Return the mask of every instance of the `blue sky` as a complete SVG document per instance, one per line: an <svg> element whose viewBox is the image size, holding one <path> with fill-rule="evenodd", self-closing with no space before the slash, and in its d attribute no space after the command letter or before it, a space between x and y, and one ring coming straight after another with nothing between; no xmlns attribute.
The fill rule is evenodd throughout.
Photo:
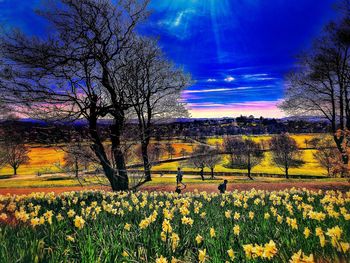
<svg viewBox="0 0 350 263"><path fill-rule="evenodd" d="M138 29L142 34L155 36L159 36L161 46L169 58L192 74L195 84L183 92L183 100L188 103L189 109L193 117L216 117L248 115L271 117L280 117L284 114L278 110L276 106L283 98L283 77L293 66L296 54L310 47L314 38L320 34L324 25L337 16L333 8L335 0L155 0L151 0L152 17ZM40 0L0 0L0 22L6 26L16 26L31 34L40 34L44 33L42 20L36 17L33 10L40 6Z"/></svg>

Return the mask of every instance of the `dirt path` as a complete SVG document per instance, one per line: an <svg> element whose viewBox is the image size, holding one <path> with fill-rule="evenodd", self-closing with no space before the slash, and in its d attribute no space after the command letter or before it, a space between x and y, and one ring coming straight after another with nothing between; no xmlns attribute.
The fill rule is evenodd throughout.
<svg viewBox="0 0 350 263"><path fill-rule="evenodd" d="M273 191L274 190L281 190L293 188L306 188L310 190L337 190L345 192L346 191L350 191L350 184L345 182L326 183L318 182L309 182L271 183L257 182L259 183L233 183L228 185L228 191L239 190L241 191L248 190L255 188L256 189ZM189 184L183 192L193 191L197 188L199 191L214 192L218 192L217 185L207 184ZM157 186L143 186L141 189L145 191L174 191L176 186L162 185Z"/></svg>
<svg viewBox="0 0 350 263"><path fill-rule="evenodd" d="M14 195L29 194L33 192L41 192L48 193L53 192L57 194L65 192L75 191L90 190L110 190L110 188L106 187L96 186L86 187L78 186L74 186L72 187L57 187L53 188L48 187L42 188L44 187L34 188L0 188L0 194L3 195L9 194Z"/></svg>
<svg viewBox="0 0 350 263"><path fill-rule="evenodd" d="M350 184L345 182L335 182L331 183L323 182L299 182L277 183L271 183L258 182L254 183L232 183L228 185L228 190L231 191L236 190L236 189L241 191L245 190L249 190L253 188L257 189L273 191L274 190L282 190L292 188L306 188L310 190L329 190L350 191ZM34 192L53 192L57 194L64 192L74 191L89 190L105 190L107 191L112 190L108 187L95 186L89 187L83 187L77 186L75 187L67 187L45 188L0 188L0 194L9 194L13 195L28 194ZM188 184L186 188L183 192L194 191L196 188L199 191L218 192L216 184L208 184L197 183L193 184ZM147 185L143 186L140 190L145 191L165 191L169 192L175 190L175 185L159 184L161 185Z"/></svg>

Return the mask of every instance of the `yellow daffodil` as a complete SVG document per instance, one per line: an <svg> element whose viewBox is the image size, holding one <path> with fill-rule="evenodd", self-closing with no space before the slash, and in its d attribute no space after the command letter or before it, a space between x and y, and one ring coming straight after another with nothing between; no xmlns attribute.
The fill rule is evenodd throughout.
<svg viewBox="0 0 350 263"><path fill-rule="evenodd" d="M199 263L203 263L205 262L207 258L206 249L202 250L199 250L198 258L199 262Z"/></svg>
<svg viewBox="0 0 350 263"><path fill-rule="evenodd" d="M168 263L168 260L164 257L161 255L160 257L156 259L156 263Z"/></svg>
<svg viewBox="0 0 350 263"><path fill-rule="evenodd" d="M204 238L200 235L197 235L195 239L197 243L198 244L202 243L203 239Z"/></svg>
<svg viewBox="0 0 350 263"><path fill-rule="evenodd" d="M233 228L234 235L237 235L237 237L240 233L240 229L239 225L235 225Z"/></svg>
<svg viewBox="0 0 350 263"><path fill-rule="evenodd" d="M304 230L304 235L306 239L309 237L311 232L309 228L307 227L305 227Z"/></svg>
<svg viewBox="0 0 350 263"><path fill-rule="evenodd" d="M212 237L212 238L216 236L215 229L214 228L210 228L210 237Z"/></svg>
<svg viewBox="0 0 350 263"><path fill-rule="evenodd" d="M77 229L82 229L84 227L85 221L81 216L75 216L74 223L75 227L79 228Z"/></svg>
<svg viewBox="0 0 350 263"><path fill-rule="evenodd" d="M227 250L228 255L230 258L232 262L235 258L234 251L231 247L229 250Z"/></svg>

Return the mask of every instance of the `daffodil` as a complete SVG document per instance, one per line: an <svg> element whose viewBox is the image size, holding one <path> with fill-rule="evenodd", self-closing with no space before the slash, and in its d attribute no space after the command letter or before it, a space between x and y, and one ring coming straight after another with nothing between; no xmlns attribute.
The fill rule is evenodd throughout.
<svg viewBox="0 0 350 263"><path fill-rule="evenodd" d="M67 214L69 218L75 217L73 216L76 214L74 210L70 209Z"/></svg>
<svg viewBox="0 0 350 263"><path fill-rule="evenodd" d="M272 240L270 240L269 243L265 244L264 249L264 251L262 257L265 258L269 259L269 260L271 259L277 254L278 250L274 241Z"/></svg>
<svg viewBox="0 0 350 263"><path fill-rule="evenodd" d="M254 248L252 244L245 244L247 245L243 245L243 249L245 253L246 257L246 258L251 259L253 254L253 248Z"/></svg>
<svg viewBox="0 0 350 263"><path fill-rule="evenodd" d="M75 242L75 240L73 236L69 235L67 235L66 240L70 242Z"/></svg>
<svg viewBox="0 0 350 263"><path fill-rule="evenodd" d="M237 235L237 237L240 233L240 226L239 225L235 225L233 228L234 235Z"/></svg>
<svg viewBox="0 0 350 263"><path fill-rule="evenodd" d="M124 230L129 231L130 231L131 227L131 224L127 223L124 225Z"/></svg>
<svg viewBox="0 0 350 263"><path fill-rule="evenodd" d="M202 250L199 250L198 258L199 262L199 263L203 263L205 262L207 258L206 249Z"/></svg>
<svg viewBox="0 0 350 263"><path fill-rule="evenodd" d="M156 263L168 263L168 260L164 257L161 255L160 257L156 259Z"/></svg>
<svg viewBox="0 0 350 263"><path fill-rule="evenodd" d="M203 239L204 238L200 235L197 235L195 239L197 243L198 244L202 243Z"/></svg>
<svg viewBox="0 0 350 263"><path fill-rule="evenodd" d="M309 237L311 232L309 228L307 227L305 227L304 230L304 235L306 239Z"/></svg>
<svg viewBox="0 0 350 263"><path fill-rule="evenodd" d="M231 247L229 250L227 250L228 255L232 262L235 258L235 256L234 251Z"/></svg>
<svg viewBox="0 0 350 263"><path fill-rule="evenodd" d="M30 221L31 226L34 227L35 227L40 224L40 222L39 218L35 217L36 218L32 218Z"/></svg>
<svg viewBox="0 0 350 263"><path fill-rule="evenodd" d="M75 216L74 223L75 227L79 228L77 229L82 229L84 227L85 221L81 216Z"/></svg>
<svg viewBox="0 0 350 263"><path fill-rule="evenodd" d="M350 244L347 242L340 242L339 245L338 251L345 253L346 253L348 252L350 248Z"/></svg>
<svg viewBox="0 0 350 263"><path fill-rule="evenodd" d="M212 237L212 238L216 236L215 229L214 228L210 228L210 237Z"/></svg>

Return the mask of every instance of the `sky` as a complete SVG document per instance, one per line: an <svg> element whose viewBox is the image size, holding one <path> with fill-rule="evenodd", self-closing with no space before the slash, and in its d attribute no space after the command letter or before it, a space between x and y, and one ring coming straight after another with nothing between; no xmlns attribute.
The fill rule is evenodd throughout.
<svg viewBox="0 0 350 263"><path fill-rule="evenodd" d="M191 116L197 118L207 118L234 117L242 115L249 115L269 117L285 117L284 113L278 109L277 105L283 100L284 80L285 74L295 66L295 57L301 52L311 47L314 38L321 34L323 26L336 17L334 9L335 0L151 0L150 7L152 14L148 21L138 28L140 34L159 37L159 42L167 57L179 66L192 75L193 84L182 92L182 100L187 103ZM44 22L34 14L34 9L40 7L41 0L0 0L0 23L6 26L15 26L31 34L42 34Z"/></svg>

